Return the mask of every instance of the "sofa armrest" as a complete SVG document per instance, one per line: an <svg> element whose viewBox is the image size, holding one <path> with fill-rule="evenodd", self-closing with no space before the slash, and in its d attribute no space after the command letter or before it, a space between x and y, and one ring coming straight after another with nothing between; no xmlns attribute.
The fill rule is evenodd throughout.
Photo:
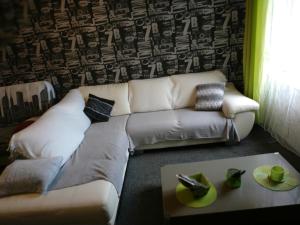
<svg viewBox="0 0 300 225"><path fill-rule="evenodd" d="M255 101L241 94L235 87L232 83L227 83L225 90L223 103L222 110L224 114L227 118L235 118L236 113L240 113L250 111L257 111L259 108L259 104Z"/></svg>

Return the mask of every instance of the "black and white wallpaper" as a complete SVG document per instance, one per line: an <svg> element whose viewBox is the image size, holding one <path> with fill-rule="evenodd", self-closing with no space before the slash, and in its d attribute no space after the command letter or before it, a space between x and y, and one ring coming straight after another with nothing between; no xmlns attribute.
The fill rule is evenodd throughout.
<svg viewBox="0 0 300 225"><path fill-rule="evenodd" d="M222 68L229 80L242 87L242 62L245 4L245 0L99 0L95 1L83 0L36 0L6 1L13 5L15 16L11 18L16 22L17 34L12 43L1 48L0 61L0 86L39 80L49 80L53 84L58 96L65 94L69 89L84 85L125 82L131 79L139 79L160 77L174 74L196 72Z"/></svg>

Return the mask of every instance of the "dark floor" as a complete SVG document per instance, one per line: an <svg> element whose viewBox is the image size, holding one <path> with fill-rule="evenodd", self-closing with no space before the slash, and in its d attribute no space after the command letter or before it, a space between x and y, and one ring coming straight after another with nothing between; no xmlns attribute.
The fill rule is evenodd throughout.
<svg viewBox="0 0 300 225"><path fill-rule="evenodd" d="M160 183L160 167L167 164L183 162L191 162L234 157L275 152L279 152L294 166L300 171L300 159L293 154L282 147L266 132L256 125L250 135L238 145L227 145L223 143L193 146L159 150L153 150L131 157L128 164L126 176L121 197L119 209L117 218L116 225L159 225L163 224L163 214L161 194Z"/></svg>

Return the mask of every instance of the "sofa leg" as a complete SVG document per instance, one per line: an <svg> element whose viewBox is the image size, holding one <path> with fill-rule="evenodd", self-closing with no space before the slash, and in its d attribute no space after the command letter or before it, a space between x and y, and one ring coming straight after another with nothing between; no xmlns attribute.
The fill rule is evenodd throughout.
<svg viewBox="0 0 300 225"><path fill-rule="evenodd" d="M144 150L132 150L130 151L129 149L129 152L131 156L135 156L140 155L144 153Z"/></svg>

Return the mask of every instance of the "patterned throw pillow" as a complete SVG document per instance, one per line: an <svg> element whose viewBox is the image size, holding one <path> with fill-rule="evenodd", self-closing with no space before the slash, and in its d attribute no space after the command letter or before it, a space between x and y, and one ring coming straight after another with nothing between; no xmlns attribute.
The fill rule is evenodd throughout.
<svg viewBox="0 0 300 225"><path fill-rule="evenodd" d="M109 120L113 106L115 102L112 100L101 98L91 94L89 94L89 96L88 100L84 109L85 114L89 117L92 122L105 122Z"/></svg>
<svg viewBox="0 0 300 225"><path fill-rule="evenodd" d="M223 102L224 94L225 83L210 83L208 84L200 84L196 86L196 90L197 98L195 106L195 110L202 111L217 111L221 110Z"/></svg>

